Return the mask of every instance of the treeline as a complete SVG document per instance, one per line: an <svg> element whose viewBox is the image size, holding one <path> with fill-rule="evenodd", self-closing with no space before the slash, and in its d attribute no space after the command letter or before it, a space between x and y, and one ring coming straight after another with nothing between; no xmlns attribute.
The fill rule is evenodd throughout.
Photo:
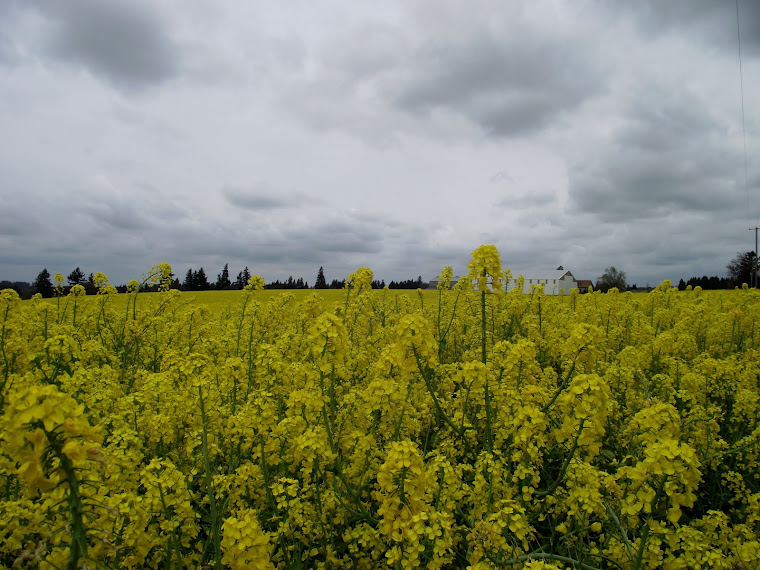
<svg viewBox="0 0 760 570"><path fill-rule="evenodd" d="M692 277L686 281L680 279L678 286L679 290L684 290L689 286L693 288L700 287L704 290L709 290L732 289L739 285L732 279L726 277L710 276L703 276L701 277Z"/></svg>
<svg viewBox="0 0 760 570"><path fill-rule="evenodd" d="M397 281L392 281L388 284L389 289L424 289L428 287L428 283L423 281L420 275L416 280L406 280L395 282Z"/></svg>
<svg viewBox="0 0 760 570"><path fill-rule="evenodd" d="M52 297L59 292L66 296L74 285L82 285L87 295L97 294L98 290L93 273L86 274L77 266L66 278L64 282L53 283L52 277L47 268L43 269L32 283L16 281L0 281L0 289L14 289L22 299L27 299L38 292L44 298ZM229 264L225 264L221 272L217 274L216 279L210 278L203 267L188 269L182 281L172 273L171 288L186 291L221 290L242 290L247 284L253 275L247 266L232 280L229 269ZM281 281L279 279L265 284L265 289L310 289L309 282L302 277L295 278L291 275L288 279ZM325 277L323 267L320 266L313 289L341 289L345 287L345 279L328 281ZM422 276L415 279L392 281L387 285L391 289L408 289L427 288L427 283L422 281ZM370 286L374 289L386 288L385 280L373 280ZM119 293L127 292L127 284L114 286ZM158 285L144 286L143 291L158 291Z"/></svg>

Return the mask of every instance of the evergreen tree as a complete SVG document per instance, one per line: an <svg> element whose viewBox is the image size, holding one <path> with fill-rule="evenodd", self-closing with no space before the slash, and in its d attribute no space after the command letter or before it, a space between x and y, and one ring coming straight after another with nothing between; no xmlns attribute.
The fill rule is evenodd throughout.
<svg viewBox="0 0 760 570"><path fill-rule="evenodd" d="M45 298L52 297L54 291L48 270L45 267L38 275L33 284L34 292L39 293Z"/></svg>
<svg viewBox="0 0 760 570"><path fill-rule="evenodd" d="M215 288L220 290L228 288L231 284L229 277L229 273L228 264L225 265L221 273L218 275L216 283Z"/></svg>
<svg viewBox="0 0 760 570"><path fill-rule="evenodd" d="M411 279L399 281L398 282L392 281L388 284L389 289L424 289L428 287L427 283L422 281L422 277L419 275L417 279ZM383 281L383 288L385 285Z"/></svg>
<svg viewBox="0 0 760 570"><path fill-rule="evenodd" d="M320 266L314 287L316 289L327 289L328 286L326 280L324 273L323 267Z"/></svg>
<svg viewBox="0 0 760 570"><path fill-rule="evenodd" d="M192 290L194 285L193 272L192 268L189 268L186 274L185 279L183 283L183 289L187 291Z"/></svg>
<svg viewBox="0 0 760 570"><path fill-rule="evenodd" d="M68 275L67 280L70 286L78 285L84 285L86 282L86 277L84 273L79 267L75 267L77 268Z"/></svg>
<svg viewBox="0 0 760 570"><path fill-rule="evenodd" d="M196 290L207 290L210 288L206 274L203 268L204 267L200 267L198 271L194 276L195 277L194 281L195 281L194 285Z"/></svg>
<svg viewBox="0 0 760 570"><path fill-rule="evenodd" d="M236 289L243 289L247 284L250 279L251 275L249 271L247 265L243 271L239 272L234 283L233 284Z"/></svg>
<svg viewBox="0 0 760 570"><path fill-rule="evenodd" d="M97 288L95 282L93 272L88 275L87 281L84 286L85 286L86 294L88 295L92 295L97 293Z"/></svg>

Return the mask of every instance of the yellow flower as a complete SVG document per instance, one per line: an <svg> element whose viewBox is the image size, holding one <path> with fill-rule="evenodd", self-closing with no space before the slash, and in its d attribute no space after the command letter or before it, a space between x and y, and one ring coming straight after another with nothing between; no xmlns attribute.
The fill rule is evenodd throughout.
<svg viewBox="0 0 760 570"><path fill-rule="evenodd" d="M453 268L450 266L445 266L438 278L438 282L437 289L442 290L447 290L451 288L451 283L453 276Z"/></svg>
<svg viewBox="0 0 760 570"><path fill-rule="evenodd" d="M96 272L93 277L93 280L96 287L100 288L104 287L109 284L109 279L105 273L101 272Z"/></svg>
<svg viewBox="0 0 760 570"><path fill-rule="evenodd" d="M225 519L222 528L223 537L221 546L223 551L222 563L233 569L271 570L275 568L271 561L271 554L272 548L268 534L262 531L257 518L255 509L243 509L234 516Z"/></svg>
<svg viewBox="0 0 760 570"><path fill-rule="evenodd" d="M494 291L501 290L501 281L502 275L500 257L497 248L493 245L480 245L471 255L472 259L468 265L469 272L467 277L471 280L477 280L479 291L485 291L488 289L489 277L491 286Z"/></svg>
<svg viewBox="0 0 760 570"><path fill-rule="evenodd" d="M263 290L265 285L264 280L261 276L257 275L253 275L249 280L244 289L246 291L256 291Z"/></svg>
<svg viewBox="0 0 760 570"><path fill-rule="evenodd" d="M80 284L77 284L73 286L72 287L69 294L74 297L84 296L86 293L85 287Z"/></svg>
<svg viewBox="0 0 760 570"><path fill-rule="evenodd" d="M2 301L9 304L19 302L20 298L17 292L13 289L2 289L0 292L0 301Z"/></svg>

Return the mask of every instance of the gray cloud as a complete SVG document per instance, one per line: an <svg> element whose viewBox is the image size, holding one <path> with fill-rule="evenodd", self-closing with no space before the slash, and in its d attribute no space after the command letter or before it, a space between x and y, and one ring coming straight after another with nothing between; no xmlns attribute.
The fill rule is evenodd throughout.
<svg viewBox="0 0 760 570"><path fill-rule="evenodd" d="M40 230L40 224L34 216L32 211L29 210L0 197L0 235L11 238L16 237L20 238L28 234Z"/></svg>
<svg viewBox="0 0 760 570"><path fill-rule="evenodd" d="M656 0L643 0L638 2L622 4L618 2L611 2L608 7L614 11L632 15L642 31L650 36L670 34L674 36L689 33L697 41L710 46L718 46L732 54L737 54L737 19L736 4L732 2L715 2L711 0L675 0L667 2L660 2ZM760 56L760 4L753 0L739 0L739 24L741 35L743 55L750 57Z"/></svg>
<svg viewBox="0 0 760 570"><path fill-rule="evenodd" d="M246 193L229 189L225 189L223 193L226 199L231 205L251 210L266 210L286 208L293 205L292 200L258 193Z"/></svg>
<svg viewBox="0 0 760 570"><path fill-rule="evenodd" d="M381 251L386 230L393 225L389 221L364 216L360 217L351 216L334 219L319 223L311 227L297 227L288 229L284 234L285 241L298 243L299 247L311 249L316 255L354 253L377 253Z"/></svg>
<svg viewBox="0 0 760 570"><path fill-rule="evenodd" d="M101 76L118 85L130 87L142 87L159 83L174 76L179 68L179 55L170 35L154 5L140 1L120 2L101 2L97 0L75 0L64 2L52 0L41 0L35 4L42 14L49 20L52 30L44 43L48 56L63 61L79 64L96 76Z"/></svg>
<svg viewBox="0 0 760 570"><path fill-rule="evenodd" d="M23 11L19 2L13 1L0 3L0 64L9 65L16 65L23 59L18 40L16 35L18 28L22 26L23 17Z"/></svg>
<svg viewBox="0 0 760 570"><path fill-rule="evenodd" d="M562 113L571 110L603 88L602 77L596 61L590 60L585 50L569 49L560 41L538 40L527 33L496 37L483 30L481 35L474 34L463 41L423 47L415 56L414 70L397 89L394 99L396 105L410 113L429 112L437 108L451 109L477 123L487 132L501 136L523 135L543 128Z"/></svg>
<svg viewBox="0 0 760 570"><path fill-rule="evenodd" d="M314 53L319 72L294 83L292 94L283 100L283 107L316 128L324 129L339 126L375 143L393 146L399 133L426 129L433 136L459 136L467 131L465 126L498 137L525 136L542 130L590 99L605 91L607 64L594 54L595 42L554 19L551 23L559 25L548 35L525 16L525 9L510 5L516 15L503 25L505 9L502 3L485 1L483 11L456 3L413 4L402 26L382 21L371 21L338 34ZM310 97L301 96L306 89Z"/></svg>
<svg viewBox="0 0 760 570"><path fill-rule="evenodd" d="M512 192L505 195L493 204L494 208L503 209L523 210L526 209L545 208L556 202L556 197L555 192L547 191L537 191L535 192Z"/></svg>
<svg viewBox="0 0 760 570"><path fill-rule="evenodd" d="M595 150L570 168L570 197L576 210L598 214L605 221L632 221L665 216L672 212L709 212L714 215L721 211L735 212L744 198L737 185L742 157L737 137L730 135L730 128L708 104L684 90L675 96L662 90L651 89L631 94L623 109L624 122L607 138L597 142Z"/></svg>
<svg viewBox="0 0 760 570"><path fill-rule="evenodd" d="M322 200L316 199L305 194L296 192L276 191L265 184L260 183L247 188L239 187L226 187L222 189L222 194L227 202L231 205L248 210L261 211L294 208L324 204Z"/></svg>

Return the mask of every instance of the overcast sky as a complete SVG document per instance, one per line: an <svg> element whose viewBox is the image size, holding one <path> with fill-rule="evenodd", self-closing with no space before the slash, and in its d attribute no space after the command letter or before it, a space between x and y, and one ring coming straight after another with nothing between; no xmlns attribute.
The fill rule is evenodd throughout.
<svg viewBox="0 0 760 570"><path fill-rule="evenodd" d="M269 280L303 276L312 285L321 265L330 281L366 265L381 279L434 278L446 264L464 273L470 252L481 244L496 244L506 268L570 269L577 279L596 279L608 265L617 266L637 285L724 273L735 254L755 248L752 227L760 225L760 1L739 0L746 139L746 186L736 8L734 1L541 1L467 0L274 2L190 0L3 0L0 4L0 279L32 281L43 268L66 275L76 267L107 273L116 284L138 277L157 262L168 261L181 279L189 267L203 267L212 280L227 262L233 277L246 265Z"/></svg>

